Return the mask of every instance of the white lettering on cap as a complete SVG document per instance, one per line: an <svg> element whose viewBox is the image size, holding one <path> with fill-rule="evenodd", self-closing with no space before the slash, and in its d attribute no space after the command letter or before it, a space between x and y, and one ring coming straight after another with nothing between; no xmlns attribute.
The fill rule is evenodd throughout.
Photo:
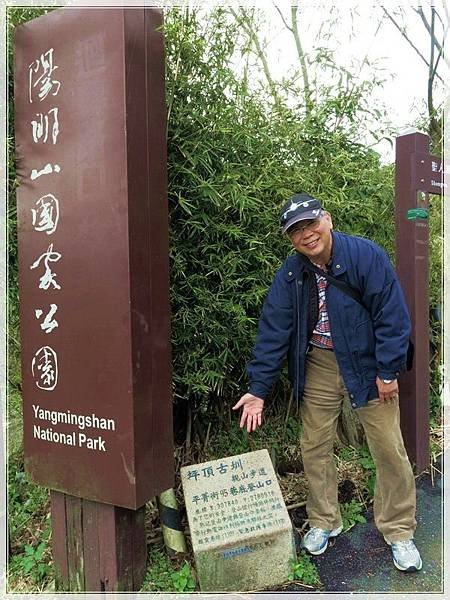
<svg viewBox="0 0 450 600"><path fill-rule="evenodd" d="M298 203L291 201L291 205L289 207L283 214L283 219L285 219L289 213L296 210L301 206L305 207L306 209L309 205L309 201L301 203Z"/></svg>

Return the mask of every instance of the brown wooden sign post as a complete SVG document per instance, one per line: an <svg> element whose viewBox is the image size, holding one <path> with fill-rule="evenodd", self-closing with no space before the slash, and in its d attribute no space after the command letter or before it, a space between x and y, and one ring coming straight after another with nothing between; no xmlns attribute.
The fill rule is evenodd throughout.
<svg viewBox="0 0 450 600"><path fill-rule="evenodd" d="M412 321L412 340L415 346L414 366L411 371L401 376L400 385L401 425L407 452L418 474L429 467L429 308L428 285L429 253L428 193L439 194L443 193L445 183L443 178L444 170L442 160L429 154L429 137L421 132L413 132L398 137L396 141L396 178L395 183L396 205L396 268L404 290Z"/></svg>
<svg viewBox="0 0 450 600"><path fill-rule="evenodd" d="M166 176L166 116L164 94L164 46L161 11L152 9L65 9L56 10L17 28L15 46L16 148L17 152L19 264L22 354L25 467L34 481L51 489L54 558L63 588L71 590L139 590L145 571L146 550L143 507L148 500L174 485L169 315L168 228Z"/></svg>

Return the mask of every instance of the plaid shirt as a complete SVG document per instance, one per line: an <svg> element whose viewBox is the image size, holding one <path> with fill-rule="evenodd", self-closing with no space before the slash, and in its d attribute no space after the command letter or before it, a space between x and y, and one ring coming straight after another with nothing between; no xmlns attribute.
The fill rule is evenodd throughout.
<svg viewBox="0 0 450 600"><path fill-rule="evenodd" d="M318 320L313 332L311 339L311 343L316 346L323 348L333 349L333 344L331 336L330 326L326 304L326 300L325 293L328 282L327 282L326 278L316 273L316 278L318 290L319 308ZM320 265L315 265L320 268L324 268Z"/></svg>

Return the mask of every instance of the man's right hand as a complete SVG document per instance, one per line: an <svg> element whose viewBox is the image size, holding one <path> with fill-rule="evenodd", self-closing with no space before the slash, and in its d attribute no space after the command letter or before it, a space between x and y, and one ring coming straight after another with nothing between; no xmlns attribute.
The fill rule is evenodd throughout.
<svg viewBox="0 0 450 600"><path fill-rule="evenodd" d="M262 422L262 416L264 400L246 392L241 398L231 409L236 410L242 406L243 409L240 421L240 428L246 426L248 432L254 431Z"/></svg>

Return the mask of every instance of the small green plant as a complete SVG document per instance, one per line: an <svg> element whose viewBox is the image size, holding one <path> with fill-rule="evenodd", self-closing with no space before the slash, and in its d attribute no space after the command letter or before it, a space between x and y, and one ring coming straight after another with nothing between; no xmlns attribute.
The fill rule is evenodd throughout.
<svg viewBox="0 0 450 600"><path fill-rule="evenodd" d="M195 580L191 571L189 564L186 562L180 570L171 574L171 578L175 588L177 592L190 592L195 590Z"/></svg>
<svg viewBox="0 0 450 600"><path fill-rule="evenodd" d="M225 428L217 428L211 437L213 447L214 446L216 456L226 456L231 454L238 454L247 452L251 449L249 446L249 436L246 430L240 428L237 416L234 417L229 427Z"/></svg>
<svg viewBox="0 0 450 600"><path fill-rule="evenodd" d="M20 571L32 578L35 583L40 583L51 572L51 568L44 559L44 554L47 548L47 541L43 541L35 547L30 545L25 545L23 554L14 556L11 562L11 571L16 572Z"/></svg>
<svg viewBox="0 0 450 600"><path fill-rule="evenodd" d="M374 495L376 476L376 469L375 464L371 455L369 451L366 447L360 449L358 461L365 471L367 477L365 486L368 494L371 499L373 499Z"/></svg>
<svg viewBox="0 0 450 600"><path fill-rule="evenodd" d="M148 558L148 563L146 576L140 591L143 592L172 592L176 591L171 578L171 574L173 573L173 566L165 551L158 548L153 548L149 551Z"/></svg>
<svg viewBox="0 0 450 600"><path fill-rule="evenodd" d="M291 559L290 564L291 572L288 578L291 581L298 581L306 585L319 586L321 582L318 573L317 568L306 553L302 551L296 560Z"/></svg>
<svg viewBox="0 0 450 600"><path fill-rule="evenodd" d="M356 456L357 452L352 446L340 446L337 453L336 454L341 461L348 462L354 461Z"/></svg>
<svg viewBox="0 0 450 600"><path fill-rule="evenodd" d="M375 465L372 457L369 450L365 447L363 447L360 451L360 455L358 461L364 469L369 470L375 470Z"/></svg>
<svg viewBox="0 0 450 600"><path fill-rule="evenodd" d="M362 513L364 508L362 504L358 503L356 500L351 500L351 502L346 503L341 506L341 513L343 522L343 526L344 532L352 527L357 523L365 523L366 519Z"/></svg>
<svg viewBox="0 0 450 600"><path fill-rule="evenodd" d="M35 546L39 540L35 534L36 529L42 531L41 537L45 540L49 537L51 529L49 515L49 493L47 489L33 484L23 470L23 465L17 457L12 456L8 465L8 505L10 538L14 541L14 553L19 553L26 544ZM32 523L33 518L39 519Z"/></svg>
<svg viewBox="0 0 450 600"><path fill-rule="evenodd" d="M174 570L174 564L167 555L161 548L153 548L150 552L148 558L148 566L145 579L140 591L143 592L191 592L195 590L195 579L187 561L178 571Z"/></svg>

